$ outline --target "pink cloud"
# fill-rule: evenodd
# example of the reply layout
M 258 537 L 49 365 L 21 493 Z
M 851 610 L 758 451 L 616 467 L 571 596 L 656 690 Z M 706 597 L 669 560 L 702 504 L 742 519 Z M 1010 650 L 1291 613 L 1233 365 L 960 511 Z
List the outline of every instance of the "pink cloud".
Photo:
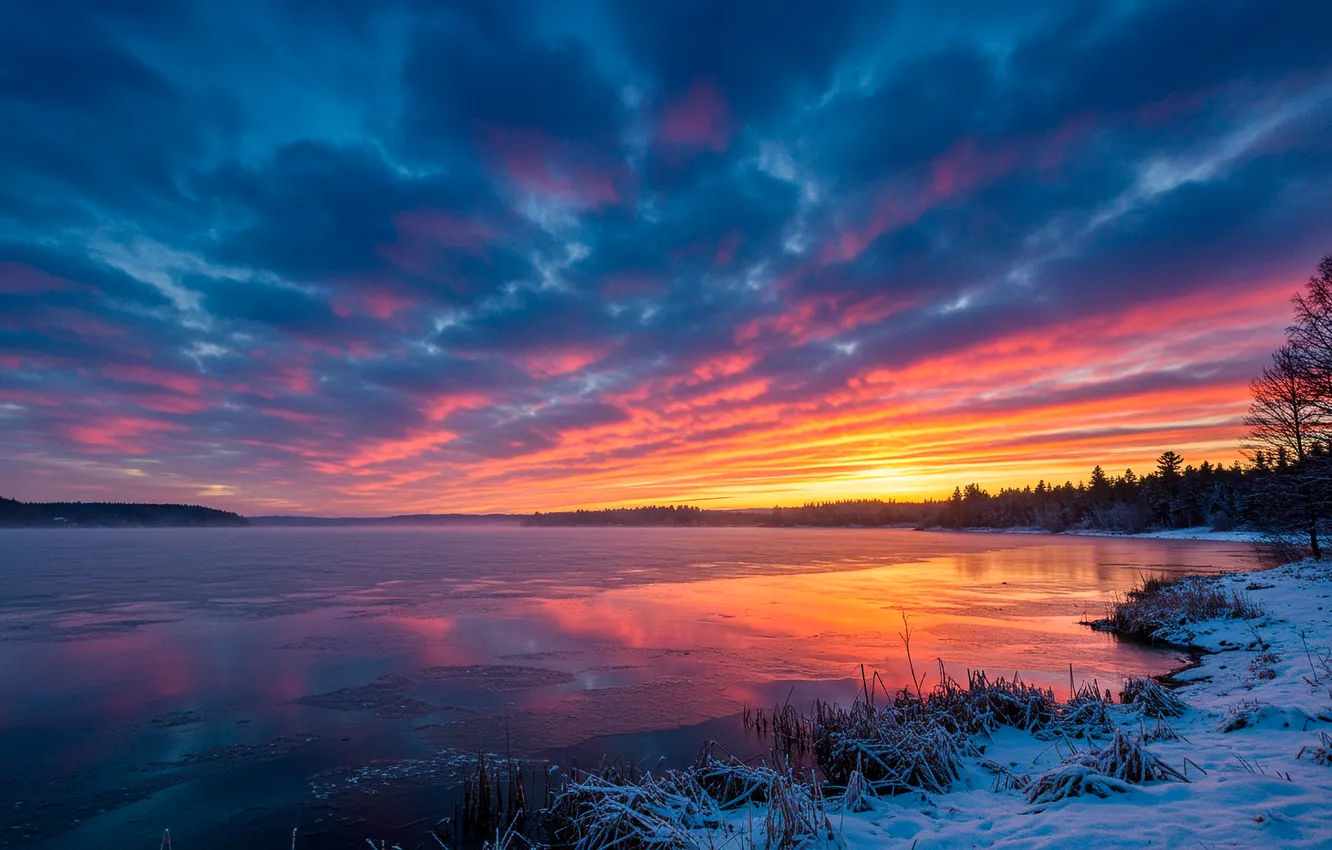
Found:
M 620 203 L 620 194 L 613 175 L 617 168 L 596 162 L 591 151 L 575 143 L 556 139 L 532 129 L 489 126 L 485 134 L 485 149 L 509 182 L 522 194 L 580 209 L 594 209 Z
M 282 367 L 271 375 L 271 380 L 280 387 L 299 394 L 309 394 L 313 388 L 313 376 L 311 371 L 308 367 L 297 365 Z
M 825 245 L 820 257 L 823 264 L 853 260 L 881 235 L 918 220 L 925 212 L 949 202 L 966 193 L 989 184 L 1011 171 L 1018 161 L 1018 149 L 1010 143 L 994 149 L 982 149 L 974 139 L 964 139 L 930 162 L 928 178 L 915 189 L 892 187 L 881 191 L 874 200 L 869 220 L 860 229 L 848 228 L 839 232 L 833 240 Z
M 718 243 L 714 264 L 719 268 L 730 265 L 740 245 L 743 241 L 743 234 L 738 230 L 732 230 Z
M 72 425 L 65 427 L 65 434 L 71 440 L 89 448 L 110 450 L 126 454 L 145 454 L 159 447 L 141 439 L 150 434 L 184 430 L 182 425 L 144 418 L 125 416 L 98 417 L 94 424 Z
M 380 246 L 379 252 L 393 264 L 406 271 L 417 273 L 427 270 L 441 261 L 451 252 L 459 252 L 473 256 L 482 256 L 499 235 L 490 226 L 455 213 L 436 210 L 419 210 L 396 213 L 392 219 L 399 238 L 395 244 Z
M 206 385 L 215 386 L 215 382 L 207 381 L 200 376 L 168 371 L 149 366 L 130 364 L 108 364 L 103 370 L 103 374 L 117 381 L 142 384 L 171 390 L 178 393 L 191 396 L 198 395 Z
M 404 438 L 380 440 L 353 453 L 346 461 L 348 467 L 359 468 L 397 460 L 411 459 L 431 451 L 456 438 L 456 433 L 440 430 L 424 430 L 415 432 Z
M 320 417 L 314 414 L 305 413 L 275 408 L 260 408 L 263 414 L 294 423 L 305 424 L 313 423 L 319 421 Z
M 1097 128 L 1098 118 L 1094 112 L 1086 112 L 1064 121 L 1053 130 L 1033 142 L 1035 153 L 1036 163 L 1040 168 L 1051 170 L 1061 168 L 1068 158 L 1070 149 L 1089 138 Z
M 544 379 L 560 376 L 578 371 L 604 357 L 604 351 L 593 349 L 566 348 L 562 349 L 528 353 L 517 358 L 518 364 L 532 377 Z
M 274 399 L 286 394 L 293 393 L 305 395 L 311 393 L 314 388 L 314 378 L 310 367 L 303 362 L 287 362 L 279 364 L 261 367 L 251 380 L 233 385 L 232 390 L 244 393 L 251 393 L 267 399 Z M 265 360 L 266 354 L 262 352 L 256 352 L 252 355 L 258 360 Z
M 430 400 L 426 405 L 423 412 L 430 421 L 441 421 L 459 410 L 480 408 L 490 403 L 490 397 L 484 394 L 476 393 L 464 393 L 460 394 L 438 396 Z
M 960 141 L 931 163 L 932 177 L 928 190 L 919 200 L 918 204 L 922 211 L 999 178 L 1011 170 L 1017 159 L 1016 147 L 1006 145 L 997 149 L 984 150 L 979 148 L 974 138 L 967 138 Z
M 724 354 L 710 358 L 694 367 L 691 374 L 700 382 L 706 382 L 741 374 L 756 362 L 756 356 L 745 354 Z
M 725 97 L 717 86 L 710 80 L 699 79 L 694 81 L 683 95 L 667 104 L 663 110 L 660 131 L 660 139 L 667 143 L 695 149 L 709 148 L 718 152 L 725 150 L 733 134 L 731 113 Z
M 842 294 L 806 298 L 793 303 L 780 313 L 752 320 L 737 327 L 733 335 L 736 344 L 751 342 L 772 334 L 781 338 L 781 345 L 795 344 L 799 345 L 831 338 L 864 325 L 879 322 L 913 305 L 913 300 L 902 297 L 878 296 L 856 300 Z
M 333 312 L 340 317 L 346 318 L 365 313 L 384 322 L 417 303 L 407 295 L 384 289 L 366 288 L 337 297 L 331 305 Z
M 75 287 L 71 282 L 21 264 L 6 262 L 0 264 L 0 293 L 12 295 L 26 295 L 71 289 Z
M 80 337 L 123 342 L 122 353 L 148 355 L 142 344 L 128 349 L 130 333 L 126 328 L 108 323 L 81 310 L 53 307 L 31 311 L 16 312 L 11 315 L 0 314 L 0 327 L 15 329 L 25 328 L 46 331 L 54 338 Z

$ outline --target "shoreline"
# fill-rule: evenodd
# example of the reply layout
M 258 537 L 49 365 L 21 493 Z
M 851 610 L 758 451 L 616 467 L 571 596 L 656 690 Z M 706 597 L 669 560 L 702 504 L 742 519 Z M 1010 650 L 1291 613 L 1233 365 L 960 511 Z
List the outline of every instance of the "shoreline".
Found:
M 908 846 L 916 848 L 1078 846 L 1086 850 L 1154 846 L 1323 848 L 1332 838 L 1332 683 L 1332 563 L 1304 561 L 1267 569 L 1221 573 L 1205 579 L 1230 592 L 1246 593 L 1263 611 L 1252 619 L 1221 619 L 1184 623 L 1152 643 L 1165 648 L 1189 647 L 1189 661 L 1155 679 L 1170 688 L 1142 698 L 1142 685 L 1108 682 L 1082 683 L 1079 695 L 1126 687 L 1114 703 L 1100 703 L 1105 714 L 1087 736 L 1059 731 L 1061 726 L 1019 728 L 1009 722 L 959 740 L 955 776 L 931 787 L 907 787 L 892 795 L 866 794 L 864 777 L 819 791 L 797 774 L 781 779 L 808 809 L 810 826 L 822 820 L 827 826 L 801 846 L 864 848 Z M 724 812 L 720 826 L 679 826 L 701 843 L 729 836 L 740 847 L 764 846 L 772 812 L 770 804 L 751 802 Z M 746 768 L 712 764 L 699 768 L 700 777 Z M 923 749 L 910 758 L 935 758 L 922 738 Z M 1073 713 L 1076 702 L 1068 702 L 1061 711 Z M 887 726 L 890 743 L 899 725 Z
M 913 529 L 924 532 L 937 533 L 994 534 L 1032 536 L 1060 536 L 1117 539 L 1168 540 L 1238 543 L 1261 543 L 1264 538 L 1259 532 L 1237 530 L 1231 531 L 1217 531 L 1204 527 L 1159 530 L 1135 533 L 1126 533 L 1085 529 L 1074 529 L 1056 532 L 1030 527 L 978 528 L 958 528 L 930 527 Z
M 1189 648 L 1189 661 L 1157 679 L 1187 705 L 1182 716 L 1168 720 L 1182 740 L 1148 743 L 1148 750 L 1188 775 L 1189 782 L 1149 782 L 1103 799 L 1088 795 L 1034 807 L 1010 794 L 988 792 L 976 787 L 975 771 L 963 781 L 971 786 L 926 800 L 877 799 L 868 813 L 843 815 L 847 847 L 879 847 L 882 830 L 918 842 L 918 848 L 988 846 L 1080 846 L 1088 850 L 1161 845 L 1323 847 L 1332 841 L 1332 765 L 1316 763 L 1312 754 L 1325 743 L 1318 733 L 1332 733 L 1332 667 L 1332 601 L 1332 564 L 1306 561 L 1272 568 L 1219 574 L 1209 580 L 1248 594 L 1265 612 L 1256 620 L 1214 620 L 1184 625 L 1178 635 Z M 1013 729 L 996 731 L 986 757 L 1012 765 L 1013 770 L 1049 767 L 1054 761 Z M 1146 733 L 1151 722 L 1115 706 L 1121 727 Z M 1178 648 L 1173 642 L 1160 641 L 1159 647 Z

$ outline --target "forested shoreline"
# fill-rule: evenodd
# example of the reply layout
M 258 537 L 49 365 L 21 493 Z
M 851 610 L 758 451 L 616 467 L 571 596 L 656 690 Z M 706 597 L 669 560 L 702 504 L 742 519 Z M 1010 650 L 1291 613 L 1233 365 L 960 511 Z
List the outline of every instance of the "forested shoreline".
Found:
M 67 502 L 31 503 L 0 497 L 0 528 L 123 527 L 244 527 L 250 525 L 246 518 L 236 513 L 194 505 L 97 502 Z
M 1257 465 L 1188 464 L 1173 450 L 1159 456 L 1153 470 L 1140 476 L 1130 469 L 1113 477 L 1096 465 L 1086 481 L 1050 484 L 1043 480 L 1033 485 L 1000 489 L 995 494 L 974 483 L 957 487 L 949 499 L 910 502 L 878 499 L 858 499 L 806 503 L 800 506 L 748 511 L 707 510 L 691 506 L 650 506 L 536 514 L 523 523 L 530 526 L 628 526 L 901 527 L 965 529 L 1037 529 L 1053 532 L 1084 530 L 1124 533 L 1206 526 L 1220 532 L 1257 524 L 1253 498 L 1261 480 L 1275 472 L 1263 457 Z

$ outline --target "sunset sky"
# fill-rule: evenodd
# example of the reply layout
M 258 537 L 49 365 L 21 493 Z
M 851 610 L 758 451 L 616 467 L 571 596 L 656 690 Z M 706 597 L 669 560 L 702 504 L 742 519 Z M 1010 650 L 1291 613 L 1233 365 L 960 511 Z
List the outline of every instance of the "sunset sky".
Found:
M 432 511 L 521 511 L 660 502 L 752 508 L 830 498 L 943 496 L 971 480 L 986 486 L 1084 479 L 1093 464 L 1144 472 L 1166 447 L 1192 461 L 1235 461 L 1249 381 L 1281 339 L 1292 295 L 1332 243 L 1332 2 L 1173 2 L 537 2 L 386 0 L 53 0 L 0 4 L 0 495 L 18 498 L 194 502 L 256 514 L 372 515 Z

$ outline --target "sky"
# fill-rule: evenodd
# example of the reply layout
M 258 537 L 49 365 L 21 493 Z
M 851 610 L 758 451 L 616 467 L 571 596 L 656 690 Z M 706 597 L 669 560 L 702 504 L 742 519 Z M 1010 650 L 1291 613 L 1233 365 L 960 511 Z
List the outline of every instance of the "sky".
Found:
M 0 494 L 17 498 L 193 502 L 255 514 L 522 511 L 666 502 L 753 508 L 835 498 L 944 496 L 971 480 L 987 486 L 1084 479 L 1093 465 L 1142 471 L 1167 447 L 1195 462 L 1236 460 L 1249 382 L 1281 340 L 1293 294 L 1332 245 L 1332 3 L 1175 0 L 1100 2 L 820 0 L 816 2 L 405 0 L 53 0 L 0 5 Z

